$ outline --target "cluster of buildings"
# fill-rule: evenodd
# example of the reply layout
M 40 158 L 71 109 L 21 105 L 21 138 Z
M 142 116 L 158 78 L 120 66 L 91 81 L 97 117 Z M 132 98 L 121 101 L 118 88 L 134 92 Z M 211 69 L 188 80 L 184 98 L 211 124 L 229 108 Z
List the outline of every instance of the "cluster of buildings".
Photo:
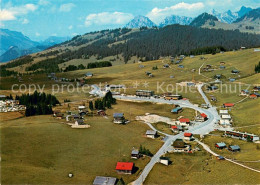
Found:
M 224 109 L 226 110 L 219 110 L 220 120 L 219 119 L 219 124 L 224 127 L 230 127 L 232 124 L 232 120 L 231 116 L 228 112 L 228 110 Z
M 0 112 L 11 112 L 22 111 L 26 110 L 26 107 L 23 105 L 19 105 L 19 101 L 17 100 L 10 100 L 6 99 L 4 100 L 0 100 Z M 1 97 L 4 97 L 4 95 L 1 95 Z
M 237 145 L 229 145 L 227 148 L 227 145 L 223 142 L 219 142 L 221 143 L 216 143 L 215 146 L 217 149 L 226 149 L 226 148 L 230 151 L 235 152 L 239 152 L 240 151 L 240 147 Z
M 244 132 L 234 131 L 225 131 L 224 135 L 230 137 L 243 140 L 247 140 L 248 142 L 248 140 L 254 142 L 259 141 L 259 136 L 257 135 Z
M 249 90 L 241 90 L 240 95 L 241 96 L 247 96 L 252 99 L 258 99 L 256 98 L 260 97 L 260 94 L 258 93 L 260 90 L 260 86 L 256 86 L 252 89 L 251 93 Z

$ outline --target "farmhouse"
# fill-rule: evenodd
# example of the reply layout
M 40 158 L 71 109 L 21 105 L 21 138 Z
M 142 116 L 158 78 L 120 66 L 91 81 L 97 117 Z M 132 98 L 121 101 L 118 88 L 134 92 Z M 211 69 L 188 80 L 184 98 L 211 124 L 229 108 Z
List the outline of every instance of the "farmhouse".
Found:
M 110 177 L 96 176 L 95 181 L 94 179 L 93 185 L 115 185 L 117 180 L 116 178 Z
M 134 167 L 134 163 L 130 162 L 117 162 L 116 169 L 117 173 L 122 174 L 132 174 L 133 172 Z
M 136 96 L 143 97 L 150 97 L 154 95 L 154 91 L 146 90 L 137 90 L 136 92 Z
M 153 130 L 147 130 L 146 133 L 146 137 L 154 139 L 157 135 L 157 132 Z
M 173 145 L 173 152 L 189 152 L 190 150 L 190 145 L 188 145 L 181 139 L 176 139 L 173 143 L 172 147 Z
M 217 143 L 216 142 L 215 147 L 219 149 L 223 149 L 226 148 L 226 144 L 223 142 L 219 142 L 221 143 Z
M 140 158 L 140 155 L 139 150 L 133 149 L 131 153 L 131 158 L 136 159 Z
M 194 134 L 190 133 L 185 132 L 184 135 L 184 140 L 188 140 L 189 141 L 193 140 L 193 135 Z
M 125 123 L 125 118 L 123 113 L 114 113 L 113 116 L 114 120 L 113 121 L 114 123 L 121 124 Z
M 235 152 L 240 151 L 240 147 L 237 145 L 231 145 L 228 147 L 228 151 L 229 150 L 233 152 Z
M 181 112 L 182 112 L 182 108 L 181 107 L 177 107 L 173 109 L 172 108 L 171 113 L 177 114 Z
M 232 103 L 224 103 L 223 106 L 225 108 L 233 107 L 235 105 Z

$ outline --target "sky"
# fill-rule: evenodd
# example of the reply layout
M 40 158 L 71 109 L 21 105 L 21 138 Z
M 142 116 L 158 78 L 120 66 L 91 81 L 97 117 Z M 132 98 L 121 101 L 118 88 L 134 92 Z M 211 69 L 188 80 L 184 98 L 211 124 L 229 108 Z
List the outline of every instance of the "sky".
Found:
M 260 7 L 260 0 L 197 0 L 199 1 L 191 0 L 0 0 L 1 7 L 0 14 L 0 27 L 3 28 L 21 32 L 33 40 L 38 41 L 44 40 L 50 36 L 67 36 L 72 37 L 79 34 L 83 34 L 92 31 L 122 27 L 136 16 L 143 15 L 148 17 L 157 24 L 163 20 L 167 16 L 174 15 L 194 17 L 204 12 L 208 12 L 213 9 L 220 12 L 224 12 L 230 9 L 232 11 L 238 11 L 242 5 L 243 6 L 254 8 Z

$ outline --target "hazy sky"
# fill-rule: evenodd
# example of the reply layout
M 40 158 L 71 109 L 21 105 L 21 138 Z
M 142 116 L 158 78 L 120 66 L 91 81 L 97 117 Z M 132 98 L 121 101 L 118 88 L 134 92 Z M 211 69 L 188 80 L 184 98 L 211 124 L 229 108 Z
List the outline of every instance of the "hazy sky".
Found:
M 1 4 L 0 19 L 0 26 L 7 29 L 19 31 L 34 40 L 43 40 L 50 36 L 72 36 L 85 33 L 91 31 L 104 29 L 121 27 L 131 20 L 134 16 L 141 15 L 147 16 L 157 24 L 167 16 L 172 15 L 181 15 L 194 17 L 203 12 L 208 12 L 213 9 L 222 12 L 229 10 L 234 11 L 238 11 L 242 5 L 254 8 L 260 7 L 260 0 L 203 0 L 199 1 L 191 0 L 9 0 L 0 0 Z

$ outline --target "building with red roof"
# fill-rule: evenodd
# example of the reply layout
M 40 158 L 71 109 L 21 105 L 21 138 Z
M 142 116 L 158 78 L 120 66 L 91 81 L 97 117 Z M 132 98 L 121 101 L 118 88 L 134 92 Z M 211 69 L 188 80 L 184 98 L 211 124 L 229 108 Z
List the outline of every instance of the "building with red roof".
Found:
M 257 95 L 255 94 L 251 94 L 249 97 L 252 99 L 256 99 L 257 97 Z
M 178 129 L 176 125 L 172 125 L 174 126 L 171 126 L 171 129 Z
M 191 133 L 185 132 L 184 135 L 184 140 L 189 140 L 189 141 L 193 139 L 193 134 Z
M 187 118 L 181 118 L 179 119 L 180 123 L 190 123 L 190 120 Z
M 117 172 L 123 174 L 132 174 L 133 172 L 134 167 L 134 163 L 130 162 L 117 162 L 116 169 Z
M 222 105 L 225 107 L 233 107 L 235 105 L 232 103 L 226 103 Z
M 204 113 L 201 114 L 202 117 L 207 118 L 207 115 Z

